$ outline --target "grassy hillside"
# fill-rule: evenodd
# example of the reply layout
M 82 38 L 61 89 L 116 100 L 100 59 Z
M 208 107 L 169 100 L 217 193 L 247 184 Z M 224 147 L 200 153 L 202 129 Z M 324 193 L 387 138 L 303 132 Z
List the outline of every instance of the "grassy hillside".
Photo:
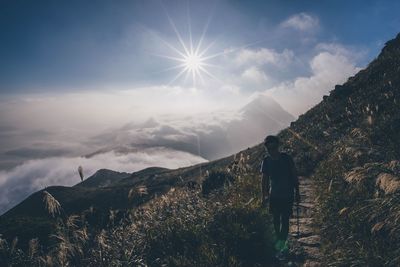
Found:
M 323 101 L 303 115 L 287 129 L 278 134 L 284 139 L 288 150 L 292 150 L 296 161 L 302 172 L 311 175 L 317 183 L 319 213 L 317 217 L 321 231 L 325 264 L 329 266 L 400 266 L 400 260 L 398 243 L 400 239 L 399 223 L 400 217 L 400 111 L 400 34 L 394 39 L 387 42 L 380 55 L 363 70 L 342 85 L 336 86 L 329 96 L 325 96 Z
M 47 245 L 49 234 L 53 233 L 55 229 L 51 218 L 45 209 L 43 201 L 43 191 L 49 192 L 61 203 L 64 215 L 78 214 L 90 209 L 95 215 L 92 223 L 94 227 L 103 227 L 108 217 L 110 209 L 123 211 L 143 204 L 157 196 L 164 194 L 172 187 L 178 187 L 199 186 L 207 173 L 215 169 L 227 169 L 234 161 L 234 155 L 210 162 L 172 170 L 158 167 L 153 167 L 129 174 L 115 172 L 105 171 L 99 172 L 107 174 L 108 180 L 115 174 L 115 179 L 106 186 L 97 186 L 105 180 L 103 176 L 97 173 L 83 182 L 72 187 L 56 186 L 48 187 L 33 194 L 0 217 L 0 232 L 6 240 L 11 240 L 17 235 L 23 248 L 26 248 L 29 240 L 38 237 Z M 242 154 L 250 156 L 248 164 L 257 169 L 260 163 L 264 150 L 260 145 L 250 149 L 245 149 Z M 144 187 L 146 188 L 146 194 L 131 194 Z
M 227 165 L 221 165 L 221 161 L 209 164 L 215 168 L 206 170 L 200 181 L 201 187 L 193 183 L 182 186 L 170 186 L 164 194 L 151 197 L 147 189 L 125 192 L 129 198 L 136 198 L 137 202 L 122 210 L 109 209 L 101 225 L 98 224 L 96 212 L 91 208 L 75 214 L 67 214 L 66 209 L 50 191 L 41 191 L 42 195 L 46 196 L 45 201 L 42 205 L 47 213 L 47 217 L 55 229 L 44 247 L 43 240 L 34 238 L 29 241 L 26 249 L 21 249 L 16 238 L 12 241 L 1 240 L 0 259 L 2 264 L 20 265 L 91 266 L 119 266 L 123 265 L 154 266 L 270 266 L 274 252 L 271 219 L 264 209 L 260 209 L 260 178 L 257 172 L 260 155 L 252 153 L 241 153 Z M 199 171 L 198 167 L 185 168 L 185 173 Z M 181 171 L 173 170 L 175 174 L 185 174 Z M 141 173 L 149 174 L 149 170 L 145 170 Z M 253 152 L 258 151 L 249 149 L 245 152 Z M 136 204 L 142 199 L 141 205 Z M 39 193 L 33 197 L 40 197 Z M 23 205 L 34 202 L 29 201 Z M 59 194 L 60 200 L 63 195 Z M 129 179 L 123 182 L 128 183 Z

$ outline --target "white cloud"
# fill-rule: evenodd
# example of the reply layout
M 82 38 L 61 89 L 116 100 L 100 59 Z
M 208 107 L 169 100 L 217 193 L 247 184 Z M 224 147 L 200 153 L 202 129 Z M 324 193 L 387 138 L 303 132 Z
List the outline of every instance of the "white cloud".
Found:
M 249 82 L 249 83 L 257 86 L 261 86 L 268 81 L 268 78 L 264 72 L 258 68 L 253 66 L 247 69 L 242 73 L 241 77 L 242 77 L 244 81 Z
M 285 49 L 280 52 L 265 47 L 254 49 L 244 48 L 233 52 L 232 54 L 226 54 L 222 61 L 221 60 L 220 65 L 225 66 L 224 71 L 221 75 L 221 79 L 227 84 L 221 87 L 224 88 L 235 88 L 241 93 L 242 97 L 246 96 L 247 97 L 253 92 L 263 90 L 270 87 L 277 82 L 274 76 L 277 72 L 287 72 L 287 68 L 294 64 L 296 60 L 293 50 Z
M 319 27 L 319 22 L 318 18 L 313 16 L 306 13 L 300 13 L 292 16 L 288 18 L 288 19 L 281 23 L 281 26 L 285 28 L 291 28 L 304 32 L 310 32 L 318 29 Z
M 341 49 L 336 49 L 336 52 L 323 51 L 316 54 L 309 63 L 312 73 L 309 77 L 298 77 L 292 81 L 284 82 L 272 88 L 265 91 L 265 94 L 272 97 L 282 105 L 287 110 L 292 114 L 297 116 L 303 113 L 321 101 L 323 96 L 329 93 L 334 87 L 334 85 L 343 83 L 351 76 L 358 72 L 360 68 L 356 67 L 354 60 L 348 56 L 351 52 Z
M 356 61 L 361 59 L 367 55 L 367 50 L 364 48 L 357 47 L 357 48 L 350 46 L 344 46 L 343 44 L 337 43 L 320 43 L 316 45 L 316 50 L 319 51 L 324 52 L 328 52 L 330 53 L 344 56 L 349 59 L 353 61 Z
M 261 66 L 266 64 L 270 64 L 278 66 L 284 66 L 290 63 L 294 56 L 293 51 L 286 49 L 279 53 L 272 49 L 262 48 L 257 50 L 245 49 L 241 49 L 236 55 L 234 59 L 234 63 L 238 66 L 247 66 L 245 65 Z
M 208 161 L 200 157 L 192 154 L 163 147 L 153 147 L 144 149 L 126 154 L 111 152 L 98 154 L 90 158 L 82 157 L 53 157 L 42 159 L 30 160 L 8 171 L 0 171 L 0 214 L 21 201 L 30 194 L 47 186 L 57 185 L 71 186 L 81 181 L 77 171 L 79 165 L 83 166 L 85 178 L 90 176 L 100 169 L 104 168 L 122 172 L 126 172 L 131 173 L 149 167 L 156 166 L 169 168 L 173 169 Z
M 219 108 L 222 106 L 209 97 L 209 92 L 176 86 L 153 86 L 138 88 L 100 88 L 96 90 L 89 90 L 76 93 L 70 93 L 26 95 L 20 95 L 1 101 L 0 106 L 1 115 L 0 120 L 1 125 L 14 125 L 18 124 L 18 128 L 27 129 L 51 129 L 59 131 L 60 129 L 99 130 L 107 127 L 120 125 L 135 118 L 141 118 L 152 115 L 167 114 L 196 113 Z

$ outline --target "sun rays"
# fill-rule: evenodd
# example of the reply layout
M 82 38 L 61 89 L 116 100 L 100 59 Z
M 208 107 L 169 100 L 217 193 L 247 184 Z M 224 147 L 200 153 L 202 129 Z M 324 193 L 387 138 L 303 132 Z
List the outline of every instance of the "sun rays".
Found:
M 239 50 L 264 42 L 266 38 L 262 38 L 256 41 L 237 47 L 227 47 L 219 50 L 218 52 L 210 53 L 211 48 L 215 47 L 216 40 L 206 42 L 206 34 L 215 10 L 215 6 L 212 7 L 201 34 L 199 38 L 194 38 L 191 25 L 191 18 L 188 5 L 187 8 L 187 25 L 184 25 L 188 30 L 186 39 L 183 38 L 174 21 L 169 14 L 166 7 L 162 4 L 165 13 L 169 24 L 174 32 L 177 42 L 173 43 L 164 39 L 159 35 L 151 32 L 169 51 L 162 54 L 156 53 L 151 53 L 152 55 L 170 60 L 176 63 L 172 66 L 157 72 L 164 72 L 177 71 L 167 84 L 167 85 L 171 85 L 175 83 L 187 84 L 188 80 L 191 80 L 193 87 L 197 87 L 200 81 L 203 86 L 210 81 L 215 81 L 221 85 L 227 84 L 222 79 L 218 78 L 217 70 L 219 71 L 223 69 L 223 67 L 210 62 L 218 57 L 219 57 L 236 52 Z
M 174 66 L 164 69 L 160 72 L 178 70 L 177 74 L 168 82 L 168 86 L 182 78 L 184 83 L 191 79 L 193 87 L 195 87 L 199 80 L 203 85 L 205 82 L 205 78 L 208 77 L 214 80 L 221 82 L 218 78 L 211 73 L 209 69 L 217 66 L 208 62 L 213 58 L 221 55 L 224 53 L 211 54 L 213 55 L 207 54 L 209 50 L 215 43 L 215 41 L 205 44 L 204 43 L 205 36 L 212 17 L 213 9 L 206 22 L 201 35 L 197 43 L 194 43 L 191 27 L 191 19 L 188 7 L 187 12 L 187 18 L 188 22 L 187 26 L 188 30 L 188 40 L 185 42 L 172 19 L 169 15 L 165 7 L 164 8 L 168 21 L 176 36 L 178 43 L 177 45 L 173 45 L 159 36 L 156 37 L 170 50 L 171 55 L 153 54 L 153 55 L 171 60 L 176 63 Z

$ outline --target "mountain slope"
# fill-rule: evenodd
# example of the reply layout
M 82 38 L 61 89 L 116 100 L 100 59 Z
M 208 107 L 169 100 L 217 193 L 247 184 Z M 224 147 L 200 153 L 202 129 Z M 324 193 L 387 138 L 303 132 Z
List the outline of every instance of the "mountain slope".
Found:
M 258 143 L 264 138 L 266 134 L 276 134 L 283 128 L 288 126 L 290 122 L 294 120 L 294 116 L 289 113 L 285 110 L 273 99 L 267 96 L 261 95 L 248 103 L 240 109 L 241 119 L 230 122 L 227 126 L 227 132 L 228 140 L 233 143 L 232 147 L 244 147 L 249 146 L 249 144 L 253 145 Z M 252 139 L 252 143 L 248 141 Z
M 349 79 L 345 84 L 336 86 L 329 96 L 325 96 L 323 101 L 302 115 L 286 129 L 279 134 L 288 143 L 285 148 L 293 150 L 293 153 L 298 155 L 303 167 L 307 166 L 307 161 L 313 161 L 322 157 L 326 157 L 337 146 L 337 142 L 350 135 L 354 129 L 362 129 L 370 135 L 371 145 L 384 149 L 388 149 L 386 157 L 396 158 L 399 154 L 398 132 L 399 122 L 399 112 L 400 58 L 400 34 L 393 40 L 388 42 L 380 54 L 368 67 Z M 304 140 L 299 139 L 295 134 L 301 136 Z M 307 171 L 312 169 L 303 169 Z
M 338 85 L 318 104 L 301 116 L 278 134 L 282 142 L 282 149 L 290 153 L 294 158 L 300 175 L 312 176 L 318 184 L 320 210 L 318 214 L 327 260 L 333 262 L 334 255 L 344 256 L 345 261 L 338 264 L 347 265 L 356 264 L 355 258 L 364 263 L 373 262 L 379 265 L 386 264 L 389 258 L 395 259 L 397 247 L 393 246 L 400 241 L 400 229 L 394 225 L 395 218 L 400 218 L 400 212 L 395 206 L 399 204 L 400 176 L 400 165 L 398 161 L 400 154 L 400 34 L 395 39 L 388 42 L 378 57 L 365 69 L 361 71 L 342 85 Z M 172 187 L 186 187 L 192 183 L 199 183 L 205 172 L 218 168 L 228 168 L 234 162 L 234 156 L 229 156 L 221 159 L 175 170 L 152 168 L 135 173 L 128 177 L 116 181 L 103 188 L 82 188 L 78 186 L 71 188 L 55 187 L 47 188 L 62 204 L 69 213 L 77 212 L 94 205 L 105 214 L 110 209 L 123 209 L 130 205 L 140 205 L 157 194 L 161 194 Z M 19 232 L 21 228 L 34 225 L 20 219 L 27 214 L 36 221 L 43 218 L 35 214 L 44 209 L 41 200 L 41 192 L 37 192 L 5 214 L 0 217 L 0 231 L 10 238 Z M 263 143 L 241 151 L 248 160 L 249 166 L 254 172 L 258 171 L 264 152 Z M 145 185 L 149 194 L 133 203 L 129 196 L 129 191 Z M 374 210 L 380 217 L 369 213 L 363 215 L 356 212 L 363 208 Z M 391 239 L 387 242 L 381 228 L 391 232 Z M 367 206 L 369 200 L 382 204 L 373 207 Z M 347 210 L 355 213 L 349 217 L 341 217 Z M 88 202 L 84 202 L 82 194 L 86 196 L 93 195 Z M 385 216 L 379 212 L 379 208 L 388 212 Z M 378 258 L 386 248 L 385 258 Z M 10 231 L 10 222 L 14 222 L 15 227 Z M 382 221 L 381 227 L 375 226 Z M 389 217 L 393 222 L 384 219 Z M 29 209 L 33 213 L 26 213 Z
M 111 170 L 105 169 L 101 169 L 97 171 L 95 171 L 97 172 L 80 183 L 74 186 L 77 187 L 89 187 L 87 188 L 96 187 L 105 187 L 110 185 L 120 180 L 129 176 L 131 175 L 129 173 L 121 172 L 116 172 Z
M 87 179 L 88 183 L 80 183 L 73 187 L 55 186 L 48 187 L 33 194 L 17 205 L 5 213 L 0 218 L 0 231 L 6 239 L 11 239 L 17 235 L 21 243 L 25 245 L 32 238 L 39 237 L 43 243 L 47 243 L 49 234 L 54 230 L 52 221 L 53 219 L 47 212 L 43 200 L 44 195 L 43 191 L 47 191 L 59 201 L 63 208 L 62 212 L 64 215 L 81 213 L 89 210 L 94 213 L 93 218 L 93 224 L 102 227 L 108 217 L 110 209 L 115 210 L 123 210 L 141 205 L 156 195 L 162 194 L 166 192 L 172 187 L 186 186 L 191 183 L 197 183 L 199 179 L 207 170 L 227 166 L 233 161 L 233 155 L 219 160 L 173 170 L 157 167 L 152 167 L 130 174 L 120 173 L 107 170 L 102 170 Z M 112 174 L 117 175 L 108 186 L 101 186 L 105 179 L 109 181 Z M 147 194 L 143 195 L 136 194 L 141 187 L 146 187 Z M 105 176 L 98 174 L 106 174 Z
M 283 139 L 284 147 L 293 154 L 298 167 L 303 174 L 310 175 L 315 181 L 318 201 L 315 219 L 320 230 L 324 265 L 337 266 L 400 266 L 399 252 L 400 230 L 397 223 L 400 217 L 400 135 L 400 34 L 394 39 L 387 42 L 380 55 L 363 70 L 343 84 L 338 86 L 316 106 L 301 116 L 279 135 Z

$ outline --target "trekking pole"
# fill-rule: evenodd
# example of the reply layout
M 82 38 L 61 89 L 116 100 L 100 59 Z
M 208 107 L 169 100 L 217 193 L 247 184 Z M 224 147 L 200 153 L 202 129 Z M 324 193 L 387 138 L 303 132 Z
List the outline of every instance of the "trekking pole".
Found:
M 298 239 L 300 235 L 299 226 L 299 201 L 297 201 L 297 206 L 296 204 L 297 213 L 296 211 L 297 215 L 297 235 Z

